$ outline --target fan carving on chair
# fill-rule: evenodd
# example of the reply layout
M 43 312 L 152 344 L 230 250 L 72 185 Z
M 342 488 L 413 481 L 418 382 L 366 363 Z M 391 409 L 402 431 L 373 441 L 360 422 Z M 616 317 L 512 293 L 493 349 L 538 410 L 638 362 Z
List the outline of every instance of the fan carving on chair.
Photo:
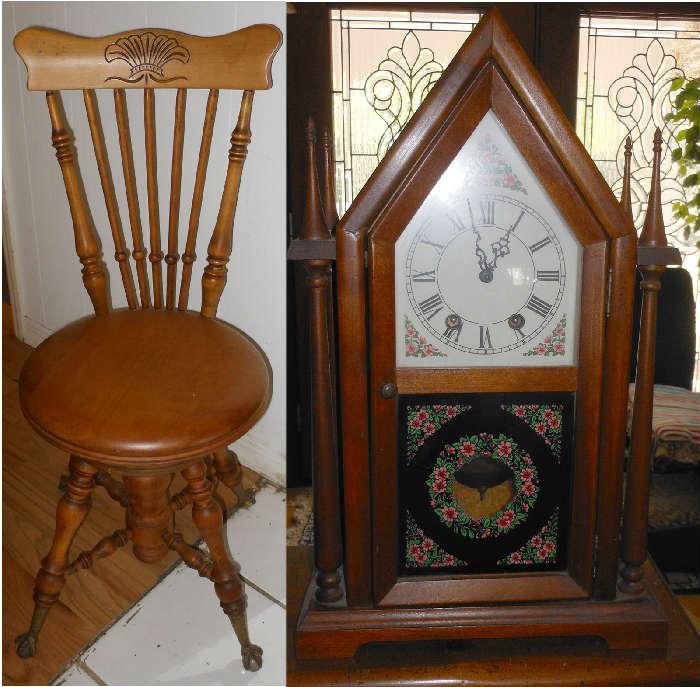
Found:
M 126 62 L 130 66 L 129 77 L 111 76 L 105 80 L 118 80 L 130 83 L 136 83 L 145 78 L 147 84 L 149 77 L 159 83 L 166 83 L 179 79 L 187 78 L 175 76 L 166 79 L 164 72 L 164 66 L 169 62 L 174 60 L 186 63 L 190 58 L 190 53 L 185 47 L 180 45 L 176 39 L 165 35 L 157 35 L 149 31 L 144 33 L 120 37 L 116 42 L 109 44 L 105 50 L 104 57 L 107 62 L 118 60 Z

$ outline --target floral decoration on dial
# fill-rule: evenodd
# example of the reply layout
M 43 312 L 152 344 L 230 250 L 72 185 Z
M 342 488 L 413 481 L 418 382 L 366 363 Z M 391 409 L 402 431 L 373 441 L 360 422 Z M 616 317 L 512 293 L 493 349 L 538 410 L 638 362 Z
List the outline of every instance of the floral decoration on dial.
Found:
M 510 165 L 491 136 L 487 134 L 479 142 L 477 154 L 473 160 L 473 166 L 472 170 L 473 176 L 472 180 L 482 186 L 487 186 L 521 192 L 527 196 L 527 190 Z
M 533 348 L 523 353 L 523 356 L 565 356 L 566 326 L 566 314 L 564 314 L 555 327 L 550 335 L 545 337 L 543 341 Z
M 428 342 L 426 338 L 420 334 L 414 325 L 408 317 L 404 315 L 405 341 L 405 355 L 408 357 L 418 357 L 422 358 L 433 357 L 444 357 L 445 354 Z

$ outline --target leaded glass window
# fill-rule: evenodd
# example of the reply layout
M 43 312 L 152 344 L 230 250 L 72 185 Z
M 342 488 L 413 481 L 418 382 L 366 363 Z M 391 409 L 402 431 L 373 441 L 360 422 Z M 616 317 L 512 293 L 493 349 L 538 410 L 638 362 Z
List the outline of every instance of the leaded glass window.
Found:
M 340 215 L 346 210 L 403 128 L 463 43 L 480 18 L 480 14 L 418 11 L 395 9 L 331 9 L 331 26 L 334 140 L 336 163 L 336 192 Z
M 580 22 L 579 65 L 576 131 L 617 197 L 621 192 L 625 138 L 630 135 L 633 145 L 631 185 L 634 222 L 638 230 L 642 229 L 652 172 L 653 136 L 656 126 L 661 129 L 664 143 L 661 170 L 662 205 L 669 242 L 680 249 L 684 257 L 684 266 L 693 278 L 697 306 L 699 293 L 698 286 L 698 252 L 694 238 L 684 240 L 681 223 L 673 218 L 672 202 L 686 200 L 686 190 L 680 183 L 676 164 L 671 161 L 671 150 L 676 147 L 675 134 L 682 124 L 664 121 L 665 114 L 672 112 L 671 81 L 678 77 L 697 77 L 700 73 L 700 21 L 583 15 Z M 698 388 L 700 380 L 698 374 L 700 353 L 696 353 L 694 388 Z M 696 331 L 696 340 L 700 343 L 700 331 Z

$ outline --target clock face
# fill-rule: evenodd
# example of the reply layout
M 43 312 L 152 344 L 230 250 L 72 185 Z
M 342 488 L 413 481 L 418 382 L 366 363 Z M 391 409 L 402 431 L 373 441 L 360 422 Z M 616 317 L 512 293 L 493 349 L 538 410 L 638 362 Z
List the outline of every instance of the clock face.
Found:
M 580 247 L 568 226 L 495 117 L 489 111 L 437 183 L 396 243 L 395 273 L 397 365 L 432 367 L 526 365 L 561 365 L 574 364 L 579 295 Z

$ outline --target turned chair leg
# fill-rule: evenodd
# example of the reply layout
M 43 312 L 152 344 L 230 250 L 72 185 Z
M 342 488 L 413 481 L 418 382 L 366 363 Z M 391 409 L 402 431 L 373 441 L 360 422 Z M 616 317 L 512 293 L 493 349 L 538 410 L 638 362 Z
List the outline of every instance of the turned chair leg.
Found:
M 224 448 L 213 453 L 213 466 L 219 478 L 235 495 L 237 499 L 237 507 L 241 507 L 255 503 L 254 489 L 246 489 L 243 482 L 243 472 L 236 453 L 224 447 Z
M 213 570 L 211 576 L 221 607 L 230 620 L 241 647 L 241 653 L 244 667 L 248 670 L 257 671 L 262 665 L 262 649 L 250 642 L 247 625 L 246 610 L 246 599 L 243 583 L 238 573 L 240 567 L 229 557 L 223 535 L 223 515 L 220 507 L 213 497 L 211 484 L 206 477 L 206 467 L 203 461 L 197 461 L 181 471 L 188 485 L 188 491 L 192 504 L 192 516 L 209 549 L 213 563 Z
M 77 531 L 88 513 L 91 501 L 91 493 L 95 485 L 94 477 L 98 470 L 78 456 L 71 456 L 69 465 L 70 475 L 66 483 L 65 492 L 58 503 L 56 515 L 56 527 L 53 541 L 50 551 L 41 562 L 41 567 L 37 575 L 34 592 L 35 606 L 29 630 L 15 639 L 15 644 L 18 655 L 24 659 L 36 655 L 37 639 L 50 609 L 58 599 L 65 582 L 65 575 L 68 564 L 68 552 Z

